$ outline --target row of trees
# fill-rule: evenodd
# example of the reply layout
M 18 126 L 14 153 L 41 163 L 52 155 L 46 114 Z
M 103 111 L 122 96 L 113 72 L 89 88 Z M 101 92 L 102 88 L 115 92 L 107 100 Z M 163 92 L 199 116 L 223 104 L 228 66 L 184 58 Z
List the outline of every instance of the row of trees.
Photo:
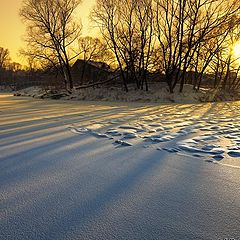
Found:
M 36 72 L 36 67 L 28 63 L 28 67 L 26 66 L 21 65 L 20 63 L 14 62 L 11 59 L 9 50 L 5 48 L 1 47 L 0 48 L 0 86 L 3 86 L 10 87 L 13 89 L 15 89 L 17 83 L 22 85 L 26 84 L 26 81 L 31 81 L 31 80 L 34 76 Z
M 231 72 L 237 63 L 229 49 L 239 38 L 239 19 L 240 2 L 236 0 L 141 0 L 137 1 L 131 0 L 97 0 L 96 6 L 92 13 L 92 18 L 97 24 L 101 31 L 103 37 L 114 54 L 122 75 L 123 82 L 127 91 L 127 83 L 130 78 L 135 80 L 137 87 L 143 89 L 144 82 L 147 90 L 147 85 L 146 74 L 150 71 L 158 71 L 164 73 L 169 87 L 170 92 L 173 92 L 177 84 L 180 83 L 180 91 L 182 91 L 186 78 L 186 72 L 191 71 L 195 72 L 194 81 L 194 88 L 199 88 L 201 84 L 204 74 L 212 70 L 215 74 L 215 86 L 222 85 L 224 88 L 229 82 Z M 230 85 L 236 87 L 232 82 Z M 234 83 L 236 83 L 236 79 L 233 79 Z M 127 75 L 124 74 L 127 69 Z
M 9 71 L 17 71 L 22 69 L 23 67 L 22 65 L 16 62 L 12 62 L 11 59 L 9 50 L 6 48 L 0 47 L 0 72 Z
M 10 57 L 9 50 L 7 49 L 2 48 L 4 47 L 0 47 L 0 68 L 1 70 L 6 68 L 10 61 Z
M 26 39 L 27 47 L 22 51 L 31 66 L 40 66 L 53 68 L 63 76 L 65 86 L 70 92 L 74 85 L 71 73 L 71 65 L 76 58 L 81 58 L 87 63 L 92 60 L 106 62 L 119 72 L 126 91 L 128 91 L 128 82 L 135 82 L 137 89 L 148 89 L 148 73 L 157 72 L 164 75 L 171 94 L 179 83 L 179 90 L 183 92 L 184 84 L 189 81 L 189 71 L 191 75 L 191 82 L 196 90 L 200 88 L 206 74 L 211 75 L 214 88 L 225 88 L 234 89 L 240 87 L 240 83 L 238 75 L 240 68 L 240 62 L 231 49 L 239 40 L 240 4 L 239 0 L 96 0 L 96 4 L 91 13 L 91 18 L 100 31 L 101 38 L 81 37 L 82 24 L 74 18 L 74 13 L 80 4 L 81 0 L 24 0 L 20 14 L 27 27 Z

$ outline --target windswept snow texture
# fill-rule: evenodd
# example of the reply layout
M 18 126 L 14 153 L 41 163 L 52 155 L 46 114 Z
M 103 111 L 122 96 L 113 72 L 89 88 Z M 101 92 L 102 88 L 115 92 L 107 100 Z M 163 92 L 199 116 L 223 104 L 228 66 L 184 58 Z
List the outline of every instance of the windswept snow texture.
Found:
M 186 105 L 172 104 L 165 105 L 133 103 L 107 103 L 35 100 L 22 97 L 16 98 L 6 94 L 1 94 L 0 102 L 0 240 L 38 240 L 139 239 L 143 240 L 164 239 L 240 239 L 240 102 Z

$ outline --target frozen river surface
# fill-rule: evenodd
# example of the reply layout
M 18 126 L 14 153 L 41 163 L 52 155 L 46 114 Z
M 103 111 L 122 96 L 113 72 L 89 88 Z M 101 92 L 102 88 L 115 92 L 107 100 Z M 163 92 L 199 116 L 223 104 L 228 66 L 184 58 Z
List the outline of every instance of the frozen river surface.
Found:
M 176 104 L 106 103 L 38 100 L 1 94 L 0 101 L 0 240 L 48 240 L 137 239 L 142 240 L 165 239 L 240 239 L 240 102 L 185 105 Z

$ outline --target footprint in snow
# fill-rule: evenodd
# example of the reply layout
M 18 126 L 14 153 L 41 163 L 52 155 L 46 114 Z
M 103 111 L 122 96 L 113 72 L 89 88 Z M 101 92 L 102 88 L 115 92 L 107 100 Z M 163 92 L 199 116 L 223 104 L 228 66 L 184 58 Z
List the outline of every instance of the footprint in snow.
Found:
M 90 131 L 86 128 L 78 128 L 70 127 L 67 129 L 70 129 L 70 131 L 76 134 L 85 134 L 89 132 Z
M 112 136 L 121 136 L 122 135 L 119 131 L 115 130 L 109 130 L 105 133 L 108 134 Z
M 113 144 L 120 146 L 127 147 L 128 146 L 132 146 L 132 144 L 126 141 L 120 140 L 116 140 Z
M 239 158 L 240 156 L 240 150 L 236 150 L 234 151 L 232 150 L 228 152 L 228 155 L 231 157 L 235 158 Z
M 215 155 L 214 157 L 213 155 L 213 159 L 216 161 L 220 161 L 225 157 L 222 155 Z
M 122 135 L 124 135 L 123 139 L 131 139 L 136 138 L 139 136 L 135 133 L 129 132 L 127 132 Z
M 113 138 L 106 134 L 93 131 L 90 131 L 91 135 L 92 135 L 99 138 L 104 138 L 113 139 Z
M 154 123 L 148 125 L 151 127 L 162 127 L 162 124 Z
M 150 137 L 150 141 L 153 143 L 157 143 L 169 141 L 172 139 L 162 137 L 160 138 L 156 137 L 152 137 L 151 139 Z
M 162 148 L 158 148 L 156 149 L 161 151 L 162 150 L 166 151 L 170 153 L 176 153 L 180 151 L 176 148 L 168 148 L 164 147 Z
M 104 138 L 113 139 L 113 138 L 106 134 L 97 132 L 95 131 L 90 130 L 92 129 L 82 128 L 71 128 L 73 127 L 69 128 L 71 132 L 75 133 L 76 134 L 91 134 L 91 135 L 96 137 L 99 138 Z

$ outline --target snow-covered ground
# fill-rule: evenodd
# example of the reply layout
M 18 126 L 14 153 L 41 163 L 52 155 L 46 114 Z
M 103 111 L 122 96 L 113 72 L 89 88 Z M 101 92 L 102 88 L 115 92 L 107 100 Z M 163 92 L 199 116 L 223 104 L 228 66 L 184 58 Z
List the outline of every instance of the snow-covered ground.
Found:
M 129 91 L 127 94 L 122 87 L 113 86 L 111 87 L 107 86 L 103 86 L 80 89 L 79 90 L 73 89 L 72 94 L 68 94 L 65 90 L 44 89 L 39 87 L 31 87 L 17 91 L 14 95 L 21 96 L 27 96 L 37 98 L 48 98 L 68 100 L 78 100 L 101 101 L 124 102 L 137 102 L 160 103 L 195 103 L 208 102 L 231 101 L 235 101 L 240 100 L 240 92 L 234 91 L 229 92 L 225 91 L 215 90 L 206 89 L 202 88 L 198 91 L 194 90 L 192 85 L 186 84 L 182 93 L 179 93 L 179 85 L 177 85 L 175 90 L 173 94 L 170 94 L 167 85 L 164 83 L 159 84 L 153 83 L 149 87 L 149 91 L 139 90 L 135 89 L 135 84 L 129 85 Z
M 41 100 L 0 94 L 0 203 L 1 201 L 0 218 L 1 239 L 52 239 L 174 239 L 239 239 L 240 235 L 240 110 L 240 102 L 188 104 L 152 104 L 115 102 L 110 103 Z
M 30 96 L 36 98 L 60 98 L 66 100 L 79 100 L 102 101 L 107 101 L 134 102 L 154 102 L 167 103 L 171 102 L 184 103 L 195 103 L 199 102 L 204 101 L 207 96 L 207 89 L 202 89 L 198 92 L 194 91 L 192 85 L 185 85 L 183 94 L 178 92 L 179 86 L 176 87 L 176 91 L 172 94 L 169 93 L 168 88 L 166 84 L 162 83 L 161 87 L 159 83 L 157 84 L 151 84 L 149 87 L 149 91 L 137 90 L 135 88 L 135 84 L 129 85 L 129 91 L 127 94 L 122 87 L 116 87 L 101 86 L 92 88 L 88 88 L 76 90 L 73 90 L 72 94 L 69 95 L 62 91 L 48 90 L 43 89 L 39 87 L 31 87 L 18 91 L 15 95 L 26 96 Z

